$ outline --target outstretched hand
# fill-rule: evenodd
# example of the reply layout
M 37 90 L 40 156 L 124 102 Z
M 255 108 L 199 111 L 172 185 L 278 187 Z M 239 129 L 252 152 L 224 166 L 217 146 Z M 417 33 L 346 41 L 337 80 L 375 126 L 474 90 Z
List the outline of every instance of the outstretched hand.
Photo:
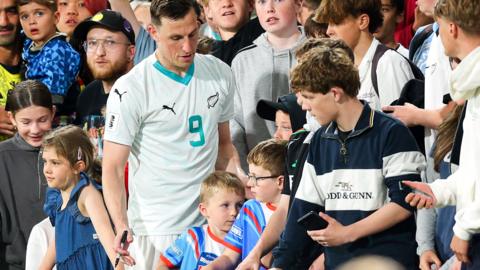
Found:
M 428 184 L 420 182 L 412 181 L 402 181 L 403 184 L 417 191 L 417 192 L 413 193 L 409 193 L 404 200 L 413 207 L 420 209 L 425 208 L 432 208 L 436 203 L 436 199 L 434 194 L 432 190 Z

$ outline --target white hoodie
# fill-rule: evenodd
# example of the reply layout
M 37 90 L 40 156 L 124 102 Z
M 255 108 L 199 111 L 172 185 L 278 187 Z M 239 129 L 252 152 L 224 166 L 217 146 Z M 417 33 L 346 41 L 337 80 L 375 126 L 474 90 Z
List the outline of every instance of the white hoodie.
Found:
M 468 100 L 465 119 L 463 123 L 464 132 L 461 149 L 459 169 L 444 181 L 436 181 L 430 185 L 437 200 L 437 207 L 441 207 L 447 205 L 457 205 L 457 212 L 455 217 L 456 223 L 453 229 L 456 236 L 464 240 L 470 240 L 473 234 L 480 233 L 480 47 L 470 53 L 451 74 L 451 86 L 452 96 L 454 100 L 462 99 Z

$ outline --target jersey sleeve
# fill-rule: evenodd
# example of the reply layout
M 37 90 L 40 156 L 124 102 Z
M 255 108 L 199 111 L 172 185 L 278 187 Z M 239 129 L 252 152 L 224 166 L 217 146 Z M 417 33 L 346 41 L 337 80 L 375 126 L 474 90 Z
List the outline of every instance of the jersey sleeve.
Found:
M 121 77 L 116 82 L 111 89 L 107 102 L 104 140 L 124 145 L 132 146 L 136 134 L 139 129 L 141 121 L 141 109 L 146 106 L 140 102 L 142 93 L 143 93 L 141 89 L 131 82 L 132 78 Z
M 226 64 L 225 67 L 226 71 L 227 69 L 227 74 L 225 77 L 227 81 L 226 80 L 227 89 L 225 89 L 225 99 L 223 103 L 221 117 L 220 115 L 219 122 L 225 122 L 231 120 L 234 116 L 234 96 L 237 91 L 236 88 L 235 80 L 232 72 L 230 68 Z
M 167 248 L 164 253 L 160 255 L 160 259 L 167 267 L 172 268 L 179 268 L 184 260 L 186 254 L 189 247 L 188 242 L 189 235 L 187 230 L 178 237 L 172 245 Z
M 240 254 L 242 253 L 243 242 L 244 234 L 244 226 L 246 217 L 245 210 L 246 205 L 244 204 L 241 209 L 239 214 L 230 230 L 224 238 L 226 247 Z

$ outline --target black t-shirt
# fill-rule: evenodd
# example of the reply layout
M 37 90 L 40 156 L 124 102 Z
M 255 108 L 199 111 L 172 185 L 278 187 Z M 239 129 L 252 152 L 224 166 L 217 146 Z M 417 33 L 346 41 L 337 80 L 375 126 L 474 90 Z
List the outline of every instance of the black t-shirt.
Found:
M 309 144 L 304 142 L 309 133 L 309 132 L 305 130 L 301 130 L 291 135 L 287 148 L 285 164 L 285 177 L 286 181 L 284 183 L 282 194 L 291 196 L 290 206 L 292 202 L 299 185 L 302 174 L 303 168 L 308 154 Z
M 86 121 L 88 121 L 91 116 L 104 116 L 104 108 L 106 105 L 108 97 L 108 94 L 105 93 L 102 82 L 99 80 L 95 80 L 88 85 L 85 89 L 78 97 L 76 109 L 76 118 L 75 123 L 78 125 L 84 125 Z
M 258 18 L 255 18 L 246 23 L 232 38 L 227 41 L 220 41 L 214 42 L 212 50 L 212 55 L 213 55 L 229 65 L 230 65 L 237 52 L 247 46 L 251 45 L 256 38 L 266 31 L 261 27 Z

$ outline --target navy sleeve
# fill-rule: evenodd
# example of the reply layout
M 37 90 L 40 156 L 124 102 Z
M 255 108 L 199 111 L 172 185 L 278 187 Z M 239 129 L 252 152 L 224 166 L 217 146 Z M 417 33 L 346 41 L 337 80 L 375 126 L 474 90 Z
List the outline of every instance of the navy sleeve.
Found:
M 384 150 L 382 154 L 383 164 L 383 173 L 386 185 L 388 189 L 388 194 L 390 201 L 398 204 L 409 211 L 415 210 L 410 205 L 405 202 L 405 198 L 412 190 L 402 185 L 401 181 L 405 180 L 416 181 L 421 181 L 420 173 L 425 169 L 425 158 L 419 150 L 415 140 L 406 126 L 396 122 L 390 129 L 386 138 Z

